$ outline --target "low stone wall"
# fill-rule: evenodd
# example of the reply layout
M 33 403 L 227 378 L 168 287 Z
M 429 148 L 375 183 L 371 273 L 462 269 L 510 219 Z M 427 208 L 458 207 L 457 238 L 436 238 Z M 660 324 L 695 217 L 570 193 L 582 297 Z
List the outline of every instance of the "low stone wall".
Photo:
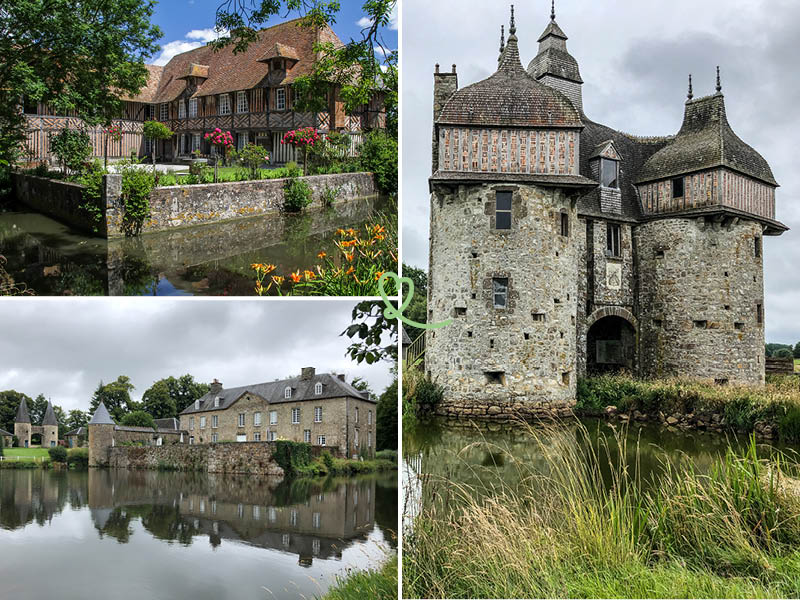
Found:
M 150 218 L 143 224 L 142 233 L 158 232 L 172 229 L 277 213 L 283 209 L 285 179 L 273 179 L 238 182 L 162 187 L 153 190 L 150 202 Z M 312 190 L 312 202 L 308 208 L 323 206 L 323 194 L 327 188 L 338 189 L 337 201 L 345 201 L 377 194 L 372 174 L 364 172 L 311 176 L 303 178 Z M 110 198 L 107 216 L 108 237 L 123 236 L 121 200 Z
M 190 445 L 180 444 L 152 447 L 135 447 L 117 446 L 109 449 L 109 467 L 128 469 L 156 469 L 190 471 L 202 471 L 210 473 L 231 473 L 283 477 L 283 470 L 273 459 L 274 444 L 266 442 L 244 442 L 242 443 Z
M 436 415 L 451 418 L 459 418 L 464 417 L 477 420 L 488 420 L 500 422 L 508 422 L 522 420 L 554 419 L 571 416 L 573 412 L 574 400 L 567 402 L 549 401 L 545 399 L 518 397 L 507 399 L 479 399 L 467 397 L 455 400 L 445 399 L 437 405 L 435 411 Z
M 103 219 L 100 223 L 95 222 L 88 212 L 80 207 L 84 202 L 84 186 L 78 184 L 52 179 L 17 173 L 12 173 L 13 186 L 17 200 L 39 212 L 43 213 L 81 231 L 94 235 L 105 235 Z

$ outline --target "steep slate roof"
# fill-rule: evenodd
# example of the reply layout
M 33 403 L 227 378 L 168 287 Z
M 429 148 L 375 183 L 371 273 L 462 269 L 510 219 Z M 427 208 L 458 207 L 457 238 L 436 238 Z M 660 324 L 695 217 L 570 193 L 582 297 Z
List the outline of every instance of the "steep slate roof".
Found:
M 637 182 L 645 182 L 668 178 L 696 171 L 723 166 L 750 176 L 774 186 L 778 185 L 766 160 L 756 151 L 744 142 L 734 133 L 727 120 L 723 94 L 719 92 L 711 96 L 687 101 L 684 119 L 681 129 L 672 142 L 649 159 L 638 173 Z
M 159 419 L 154 419 L 154 422 L 158 430 L 180 430 L 178 418 L 161 418 Z
M 31 423 L 31 422 L 27 406 L 24 397 L 21 401 L 17 411 L 15 419 L 15 423 Z
M 101 401 L 95 411 L 89 424 L 115 424 L 103 402 Z
M 376 399 L 369 398 L 364 394 L 332 374 L 315 374 L 312 378 L 304 380 L 298 377 L 276 381 L 224 389 L 215 393 L 209 392 L 200 399 L 200 408 L 195 410 L 195 402 L 191 404 L 179 414 L 187 414 L 217 410 L 224 410 L 230 407 L 244 394 L 248 392 L 262 397 L 270 404 L 286 403 L 307 400 L 313 400 L 344 397 L 351 397 L 376 403 Z M 321 395 L 314 394 L 314 385 L 320 381 L 323 385 L 323 390 Z M 292 397 L 287 399 L 283 396 L 287 386 L 292 386 Z M 214 400 L 217 396 L 221 399 L 220 406 L 215 409 Z
M 57 426 L 58 424 L 52 405 L 50 401 L 48 401 L 46 410 L 45 414 L 43 418 L 42 425 Z
M 512 20 L 511 34 L 501 56 L 497 71 L 487 79 L 457 90 L 446 102 L 437 121 L 438 124 L 470 125 L 496 127 L 565 127 L 580 128 L 582 124 L 579 113 L 566 96 L 554 89 L 538 82 L 526 73 L 520 61 L 518 42 Z
M 0 436 L 7 437 L 13 437 L 13 434 L 1 428 L 0 429 Z
M 235 55 L 231 45 L 217 51 L 206 45 L 174 56 L 163 68 L 155 94 L 147 100 L 135 100 L 160 103 L 172 101 L 185 90 L 187 82 L 183 80 L 191 70 L 191 65 L 207 66 L 207 78 L 201 83 L 192 97 L 198 97 L 253 88 L 259 85 L 269 73 L 269 65 L 258 61 L 276 47 L 293 48 L 299 61 L 288 69 L 281 81 L 271 81 L 271 85 L 285 85 L 294 81 L 297 77 L 311 73 L 316 56 L 313 47 L 316 42 L 331 42 L 338 46 L 344 45 L 329 26 L 318 30 L 300 25 L 301 19 L 295 19 L 258 31 L 258 40 L 250 44 L 245 52 Z
M 75 436 L 88 435 L 88 431 L 87 428 L 83 427 L 79 427 L 79 428 L 74 429 L 64 434 L 65 437 L 70 436 Z

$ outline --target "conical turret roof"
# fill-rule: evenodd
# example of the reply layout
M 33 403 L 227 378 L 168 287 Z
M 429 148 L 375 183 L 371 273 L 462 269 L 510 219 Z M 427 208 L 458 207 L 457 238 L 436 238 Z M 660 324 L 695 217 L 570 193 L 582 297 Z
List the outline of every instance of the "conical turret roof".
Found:
M 17 411 L 15 419 L 15 423 L 31 423 L 31 422 L 27 406 L 24 397 L 21 401 Z
M 539 50 L 536 57 L 531 60 L 526 71 L 537 80 L 549 75 L 578 83 L 583 83 L 577 61 L 567 50 L 566 42 L 568 38 L 555 20 L 555 6 L 551 13 L 551 20 L 538 40 L 539 44 Z
M 115 424 L 110 415 L 103 402 L 101 401 L 98 406 L 93 415 L 89 425 L 110 424 Z
M 46 410 L 45 414 L 43 418 L 42 425 L 48 425 L 57 426 L 58 424 L 51 401 L 48 401 Z

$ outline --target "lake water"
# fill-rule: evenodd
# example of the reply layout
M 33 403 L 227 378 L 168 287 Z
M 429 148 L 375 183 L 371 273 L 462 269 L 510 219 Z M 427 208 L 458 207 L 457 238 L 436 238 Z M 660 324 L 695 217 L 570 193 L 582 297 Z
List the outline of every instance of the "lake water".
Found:
M 190 598 L 194 600 L 303 599 L 319 596 L 350 570 L 377 566 L 396 549 L 397 503 L 397 474 L 321 480 L 270 481 L 266 479 L 216 475 L 92 469 L 88 473 L 33 470 L 0 470 L 0 597 L 32 600 L 106 598 L 125 600 Z
M 340 202 L 329 208 L 308 210 L 300 214 L 280 214 L 142 235 L 136 238 L 110 240 L 86 236 L 55 220 L 20 206 L 0 207 L 0 254 L 7 258 L 6 271 L 18 282 L 23 282 L 40 295 L 254 295 L 255 275 L 250 266 L 254 263 L 276 264 L 278 275 L 309 268 L 319 263 L 316 255 L 322 250 L 333 257 L 335 233 L 338 228 L 360 228 L 380 212 L 395 209 L 386 198 L 376 197 Z

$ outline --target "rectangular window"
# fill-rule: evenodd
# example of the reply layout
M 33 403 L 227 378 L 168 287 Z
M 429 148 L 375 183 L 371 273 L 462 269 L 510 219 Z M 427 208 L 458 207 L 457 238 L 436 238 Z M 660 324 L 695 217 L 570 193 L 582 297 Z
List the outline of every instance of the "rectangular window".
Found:
M 277 411 L 273 410 L 269 412 L 269 421 L 270 425 L 276 425 L 278 421 Z
M 372 446 L 372 436 L 371 432 L 368 432 L 368 448 L 371 448 Z
M 164 121 L 168 120 L 169 108 L 168 104 L 164 103 L 160 105 L 160 121 Z
M 492 282 L 493 292 L 493 304 L 495 308 L 504 309 L 507 307 L 508 291 L 508 278 L 493 278 Z
M 621 228 L 619 224 L 607 223 L 607 256 L 617 258 L 621 256 Z
M 354 443 L 357 448 L 359 445 L 359 430 L 357 429 L 355 430 Z
M 186 106 L 185 101 L 181 100 L 178 103 L 178 117 L 181 119 L 186 118 Z
M 325 436 L 318 436 L 318 443 L 317 445 L 321 446 L 325 446 L 326 444 L 326 440 Z
M 256 442 L 260 442 L 261 440 L 261 433 L 259 432 L 255 432 L 254 435 L 254 441 Z
M 190 430 L 193 430 L 194 428 L 194 417 L 192 416 L 189 421 L 190 421 Z
M 231 113 L 230 100 L 230 96 L 227 94 L 221 94 L 219 97 L 219 104 L 218 115 L 227 115 Z
M 372 423 L 372 412 L 370 409 L 368 412 L 368 425 L 371 425 Z
M 217 428 L 218 426 L 218 415 L 213 415 L 212 418 L 212 428 Z
M 292 421 L 292 424 L 299 424 L 300 422 L 300 408 L 292 408 L 291 417 Z
M 246 413 L 239 413 L 238 418 L 238 426 L 240 427 L 244 427 L 245 425 L 246 417 Z
M 246 133 L 239 133 L 237 136 L 237 150 L 240 151 L 247 145 L 248 141 L 248 134 Z
M 355 409 L 355 423 L 358 423 L 359 421 L 359 409 L 357 406 Z
M 270 430 L 267 434 L 267 440 L 270 441 L 275 441 L 276 439 L 276 433 L 274 430 Z
M 218 434 L 216 433 L 212 433 L 211 438 L 212 443 L 216 443 L 218 440 Z
M 610 159 L 601 158 L 601 187 L 616 189 L 619 187 L 618 182 L 618 162 Z
M 261 424 L 261 412 L 255 412 L 253 422 L 254 426 L 260 426 Z
M 311 443 L 311 430 L 304 430 L 304 442 L 309 443 Z
M 247 95 L 245 91 L 237 91 L 237 96 L 236 113 L 244 113 L 248 112 L 248 108 Z
M 758 236 L 757 235 L 754 239 L 754 254 L 755 258 L 760 258 L 762 254 L 762 238 Z
M 197 116 L 197 111 L 198 101 L 195 97 L 189 100 L 188 111 L 188 117 L 192 118 Z
M 200 418 L 200 428 L 202 429 L 206 427 L 206 418 L 207 417 L 203 416 L 201 417 Z
M 322 421 L 322 407 L 315 407 L 314 412 L 314 422 L 317 423 L 321 423 Z
M 756 308 L 756 312 L 757 322 L 759 325 L 763 324 L 763 308 L 762 304 L 757 304 Z
M 560 212 L 560 224 L 561 236 L 569 237 L 569 214 L 565 212 Z
M 312 515 L 312 524 L 314 528 L 320 528 L 321 526 L 321 513 L 315 511 Z
M 672 198 L 682 198 L 684 195 L 684 178 L 677 178 L 672 180 Z
M 200 134 L 192 134 L 192 151 L 199 151 L 200 149 L 201 138 Z
M 496 196 L 495 228 L 499 230 L 511 230 L 512 214 L 512 192 L 503 192 L 497 191 Z
M 281 111 L 286 109 L 286 94 L 285 89 L 276 89 L 276 110 Z
M 148 119 L 151 120 L 155 120 L 156 108 L 154 104 L 148 106 Z

